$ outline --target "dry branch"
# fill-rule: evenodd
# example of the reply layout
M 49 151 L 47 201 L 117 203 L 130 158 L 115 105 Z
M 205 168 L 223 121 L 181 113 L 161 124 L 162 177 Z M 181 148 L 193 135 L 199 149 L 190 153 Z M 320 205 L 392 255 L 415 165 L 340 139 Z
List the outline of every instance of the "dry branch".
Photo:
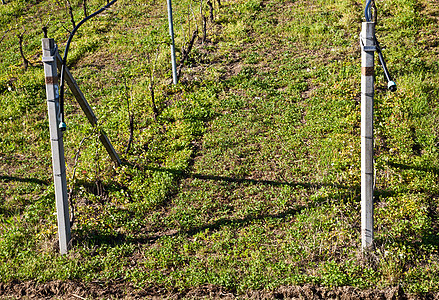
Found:
M 83 0 L 83 5 L 84 17 L 86 18 L 88 16 L 87 9 L 87 0 Z
M 66 0 L 68 10 L 70 17 L 70 18 L 73 28 L 73 30 L 76 26 L 73 14 L 73 9 L 69 0 Z
M 157 48 L 155 60 L 152 66 L 150 73 L 150 82 L 149 87 L 151 99 L 152 108 L 153 110 L 153 115 L 155 121 L 158 115 L 158 110 L 155 101 L 155 80 L 154 82 L 155 69 L 157 62 L 159 54 L 160 44 Z M 147 57 L 148 63 L 151 64 L 150 58 L 150 54 L 148 52 Z
M 6 30 L 4 34 L 0 40 L 0 44 L 6 36 L 7 34 L 10 30 L 9 28 L 8 30 Z
M 179 70 L 178 77 L 180 77 L 181 69 L 185 61 L 189 58 L 189 54 L 191 51 L 196 38 L 198 37 L 198 30 L 195 30 L 189 43 L 187 48 L 186 50 L 183 46 L 182 51 L 182 57 L 179 63 Z
M 22 58 L 23 62 L 23 67 L 24 65 L 25 70 L 27 70 L 28 66 L 31 65 L 31 64 L 27 58 L 25 57 L 23 47 L 23 38 L 26 31 L 21 32 L 23 33 L 17 35 L 17 36 L 19 40 L 19 46 L 20 54 Z
M 210 0 L 208 0 L 207 3 L 207 4 L 209 7 L 210 17 L 210 21 L 213 22 L 214 20 L 214 16 L 213 11 L 214 11 L 212 3 Z
M 125 154 L 128 154 L 131 147 L 133 141 L 134 127 L 134 112 L 131 111 L 130 106 L 130 100 L 132 97 L 128 95 L 128 89 L 126 81 L 126 77 L 124 81 L 125 91 L 125 96 L 127 104 L 127 108 L 129 116 L 129 128 L 130 134 L 127 147 L 126 146 Z

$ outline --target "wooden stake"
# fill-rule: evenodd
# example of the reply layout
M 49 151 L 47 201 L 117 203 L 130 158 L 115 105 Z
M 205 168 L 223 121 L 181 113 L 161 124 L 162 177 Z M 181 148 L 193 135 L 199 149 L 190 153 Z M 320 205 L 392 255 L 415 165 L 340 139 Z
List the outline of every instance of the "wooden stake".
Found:
M 66 176 L 66 172 L 63 141 L 63 134 L 59 127 L 59 92 L 57 71 L 56 60 L 57 50 L 53 39 L 42 38 L 43 60 L 45 76 L 47 101 L 52 155 L 53 172 L 54 180 L 58 228 L 60 253 L 65 255 L 68 251 L 71 234 Z

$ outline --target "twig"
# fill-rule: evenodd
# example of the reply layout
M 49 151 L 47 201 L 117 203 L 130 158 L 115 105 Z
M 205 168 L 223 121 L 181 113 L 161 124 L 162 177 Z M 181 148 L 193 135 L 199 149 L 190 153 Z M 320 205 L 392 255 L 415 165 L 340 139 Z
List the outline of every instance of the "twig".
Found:
M 8 30 L 6 30 L 4 34 L 0 40 L 0 44 L 6 36 L 7 34 L 10 30 L 9 28 Z
M 191 16 L 190 11 L 190 3 L 189 1 L 187 15 L 188 31 L 189 33 L 191 30 L 191 23 L 190 14 Z M 185 41 L 185 34 L 186 36 L 185 32 L 184 27 L 182 22 L 183 33 L 184 37 L 184 43 Z
M 24 32 L 18 35 L 17 36 L 19 40 L 19 46 L 20 54 L 22 58 L 23 62 L 23 65 L 24 67 L 26 71 L 30 63 L 31 66 L 32 64 L 26 58 L 24 55 L 23 46 L 23 38 L 26 31 L 26 29 Z
M 73 200 L 73 191 L 75 183 L 76 175 L 76 170 L 82 147 L 83 143 L 87 140 L 94 136 L 93 134 L 92 136 L 88 136 L 83 138 L 80 142 L 78 148 L 78 149 L 75 155 L 74 166 L 72 174 L 72 177 L 69 191 L 68 192 L 68 201 L 71 208 L 72 219 L 70 221 L 71 227 L 74 223 L 75 219 L 75 206 Z
M 211 1 L 209 0 L 207 2 L 208 7 L 209 5 L 210 17 L 210 21 L 212 22 L 214 21 L 213 6 Z
M 73 9 L 71 5 L 69 0 L 66 0 L 67 6 L 71 21 L 73 28 L 77 27 L 76 26 L 73 14 Z
M 202 43 L 204 44 L 206 40 L 207 36 L 207 17 L 203 16 L 202 15 L 203 21 L 203 32 Z
M 87 0 L 83 0 L 83 5 L 84 17 L 87 17 L 88 16 L 87 9 Z
M 127 108 L 129 116 L 129 124 L 130 136 L 129 138 L 127 147 L 125 151 L 125 154 L 128 154 L 129 151 L 133 140 L 134 122 L 134 114 L 130 109 L 130 98 L 132 97 L 128 97 L 128 89 L 126 81 L 126 78 L 124 78 L 125 94 L 127 104 Z
M 179 63 L 179 66 L 178 77 L 180 77 L 181 69 L 184 63 L 188 58 L 191 51 L 196 38 L 198 35 L 198 30 L 195 30 L 189 43 L 187 50 L 183 47 L 182 50 L 182 57 Z
M 192 17 L 194 21 L 196 27 L 196 31 L 198 31 L 198 25 L 195 14 L 192 7 L 191 2 L 189 4 L 189 8 L 192 13 Z
M 86 298 L 80 296 L 72 293 L 71 295 L 79 299 L 86 300 Z
M 180 24 L 183 30 L 182 29 L 183 33 L 183 43 L 187 42 L 186 41 L 186 33 L 183 26 L 183 23 L 181 15 L 179 16 L 180 20 Z M 189 24 L 189 29 L 190 27 L 190 22 Z
M 102 182 L 100 178 L 100 170 L 101 172 L 100 165 L 100 152 L 98 147 L 99 145 L 99 143 L 97 143 L 95 155 L 96 168 L 95 169 L 95 175 L 96 181 L 95 179 L 96 191 L 96 195 L 99 196 L 103 196 L 104 194 L 104 188 L 102 184 Z M 97 141 L 99 138 L 100 137 L 97 137 Z
M 63 28 L 70 34 L 71 33 L 71 29 L 70 31 L 66 26 L 65 27 L 63 23 L 60 23 Z
M 42 28 L 44 38 L 48 38 L 48 28 L 45 26 L 43 27 Z
M 155 60 L 152 67 L 150 74 L 150 82 L 149 86 L 153 113 L 153 115 L 155 121 L 158 115 L 158 110 L 155 101 L 155 84 L 154 79 L 155 69 L 159 55 L 160 43 L 157 48 Z M 148 63 L 152 63 L 150 61 L 150 55 L 148 52 L 147 57 Z
M 200 16 L 203 17 L 203 0 L 200 0 Z

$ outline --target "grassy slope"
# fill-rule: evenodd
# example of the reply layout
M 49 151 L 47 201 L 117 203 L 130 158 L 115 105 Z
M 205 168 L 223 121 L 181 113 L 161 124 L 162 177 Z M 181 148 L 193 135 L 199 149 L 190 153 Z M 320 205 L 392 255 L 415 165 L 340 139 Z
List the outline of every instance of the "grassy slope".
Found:
M 23 72 L 12 31 L 2 42 L 1 85 L 1 111 L 0 166 L 0 274 L 2 281 L 67 279 L 112 281 L 122 279 L 140 286 L 158 285 L 183 289 L 208 283 L 220 285 L 238 293 L 251 289 L 271 289 L 281 285 L 312 283 L 327 286 L 386 287 L 400 284 L 406 292 L 438 291 L 438 185 L 437 116 L 438 78 L 437 1 L 395 0 L 379 2 L 378 38 L 386 47 L 385 56 L 400 89 L 394 95 L 386 92 L 382 72 L 377 68 L 376 123 L 376 250 L 367 261 L 361 257 L 359 208 L 360 154 L 359 55 L 358 36 L 363 4 L 353 1 L 251 1 L 224 1 L 221 10 L 215 5 L 215 23 L 209 23 L 208 41 L 196 46 L 183 72 L 182 84 L 171 88 L 166 46 L 159 44 L 167 40 L 165 9 L 162 5 L 122 1 L 106 15 L 85 25 L 77 37 L 69 59 L 74 74 L 118 151 L 124 153 L 128 138 L 128 102 L 135 119 L 134 144 L 129 153 L 121 155 L 128 163 L 115 170 L 98 143 L 93 130 L 71 100 L 67 106 L 69 130 L 65 137 L 69 182 L 73 187 L 77 219 L 74 228 L 73 251 L 63 258 L 56 252 L 56 231 L 42 68 L 37 65 Z M 40 52 L 38 28 L 29 27 L 29 22 L 39 16 L 42 24 L 47 21 L 46 7 L 55 8 L 50 34 L 59 42 L 67 36 L 59 21 L 65 12 L 56 5 L 43 2 L 34 5 L 12 0 L 7 6 L 2 6 L 2 29 L 11 27 L 18 14 L 27 30 L 25 51 L 36 65 Z M 180 2 L 175 10 L 178 49 L 188 40 L 195 27 L 195 17 L 201 30 L 198 3 Z M 160 114 L 154 121 L 148 85 L 157 47 L 159 53 L 155 69 L 156 97 Z M 85 138 L 76 168 L 76 177 L 72 177 L 78 145 Z M 17 78 L 11 92 L 6 84 L 12 77 Z M 75 11 L 78 19 L 83 11 L 78 7 Z

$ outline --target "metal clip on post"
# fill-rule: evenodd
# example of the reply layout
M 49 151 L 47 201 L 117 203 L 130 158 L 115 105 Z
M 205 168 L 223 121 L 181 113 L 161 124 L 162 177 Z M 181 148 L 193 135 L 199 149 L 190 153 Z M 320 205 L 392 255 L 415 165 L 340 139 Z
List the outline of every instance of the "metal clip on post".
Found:
M 388 83 L 388 89 L 394 93 L 397 89 L 396 83 L 393 81 L 385 62 L 381 49 L 380 45 L 375 35 L 376 52 L 378 53 L 379 60 L 384 72 L 384 74 Z M 365 17 L 367 22 L 372 22 L 377 23 L 377 8 L 376 8 L 374 0 L 369 0 L 366 4 L 365 13 Z M 372 7 L 374 11 L 373 15 L 372 13 Z

